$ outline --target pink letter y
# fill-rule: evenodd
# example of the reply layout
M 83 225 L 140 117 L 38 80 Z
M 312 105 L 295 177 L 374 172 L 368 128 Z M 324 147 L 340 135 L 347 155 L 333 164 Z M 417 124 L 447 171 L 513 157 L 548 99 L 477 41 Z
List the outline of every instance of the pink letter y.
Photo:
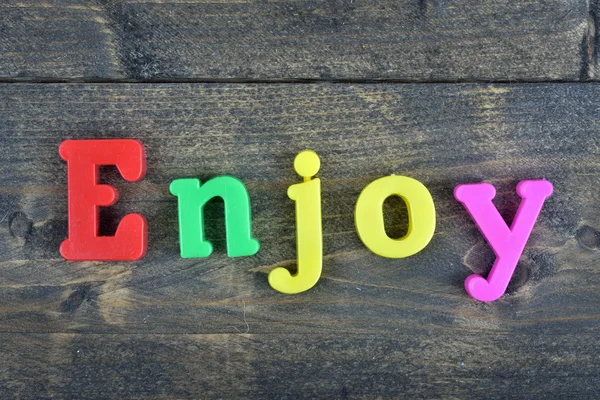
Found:
M 552 194 L 553 188 L 552 184 L 545 180 L 526 180 L 519 183 L 516 189 L 522 200 L 510 228 L 509 228 L 492 202 L 496 192 L 495 188 L 490 184 L 485 183 L 460 185 L 455 188 L 454 197 L 463 204 L 487 240 L 496 255 L 496 259 L 487 279 L 477 274 L 471 275 L 465 280 L 465 288 L 469 295 L 478 300 L 486 302 L 497 300 L 504 294 L 545 200 Z

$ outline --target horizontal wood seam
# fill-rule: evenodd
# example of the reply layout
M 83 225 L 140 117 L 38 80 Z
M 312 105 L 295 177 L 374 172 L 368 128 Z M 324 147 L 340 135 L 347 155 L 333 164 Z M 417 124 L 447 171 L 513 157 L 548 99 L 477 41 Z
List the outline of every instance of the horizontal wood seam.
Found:
M 126 79 L 101 79 L 89 78 L 75 79 L 67 78 L 63 79 L 49 78 L 0 78 L 0 84 L 121 84 L 259 84 L 317 84 L 321 83 L 328 84 L 445 84 L 528 84 L 551 83 L 563 84 L 594 83 L 594 81 L 587 79 L 578 80 L 544 79 L 537 80 L 533 79 L 521 80 L 497 79 L 433 80 L 380 79 L 237 79 L 233 78 L 213 79 L 150 79 L 146 80 Z M 588 69 L 587 63 L 582 68 Z M 593 70 L 593 66 L 588 67 Z

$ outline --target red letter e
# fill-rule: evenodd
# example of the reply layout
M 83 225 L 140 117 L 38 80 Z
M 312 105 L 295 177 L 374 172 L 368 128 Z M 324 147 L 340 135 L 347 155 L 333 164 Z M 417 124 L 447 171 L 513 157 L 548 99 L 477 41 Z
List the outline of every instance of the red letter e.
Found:
M 102 139 L 100 140 L 66 140 L 59 146 L 59 154 L 68 164 L 68 239 L 62 242 L 60 249 L 61 256 L 70 261 L 138 260 L 144 256 L 147 248 L 147 222 L 141 214 L 128 214 L 121 220 L 114 236 L 98 236 L 99 220 L 99 206 L 112 206 L 118 199 L 118 191 L 110 185 L 98 184 L 98 165 L 115 165 L 125 180 L 132 182 L 141 180 L 145 176 L 146 167 L 145 152 L 143 146 L 139 141 L 131 139 Z

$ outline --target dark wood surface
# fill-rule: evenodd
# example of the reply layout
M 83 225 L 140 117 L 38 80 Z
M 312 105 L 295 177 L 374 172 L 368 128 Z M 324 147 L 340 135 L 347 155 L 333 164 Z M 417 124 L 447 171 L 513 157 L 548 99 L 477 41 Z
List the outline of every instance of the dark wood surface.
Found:
M 441 0 L 170 1 L 166 0 L 0 0 L 0 399 L 600 399 L 600 88 L 597 84 L 600 14 L 596 0 L 501 1 Z M 140 262 L 64 262 L 57 250 L 67 234 L 66 164 L 58 156 L 58 145 L 66 138 L 132 137 L 141 140 L 147 149 L 148 172 L 142 183 L 124 183 L 114 168 L 102 168 L 102 180 L 119 188 L 121 201 L 101 212 L 101 233 L 111 234 L 124 214 L 141 211 L 150 223 L 148 255 Z M 452 198 L 457 183 L 492 182 L 499 191 L 495 203 L 509 222 L 520 203 L 514 187 L 522 179 L 547 178 L 556 190 L 545 204 L 505 296 L 487 305 L 471 299 L 463 289 L 464 279 L 473 272 L 486 274 L 495 256 L 462 205 Z M 364 247 L 356 234 L 352 215 L 358 194 L 371 180 L 391 174 L 407 175 L 424 182 L 434 197 L 438 222 L 434 239 L 421 253 L 403 260 L 381 259 Z M 207 205 L 208 235 L 215 245 L 215 253 L 207 259 L 181 259 L 178 250 L 176 198 L 167 191 L 170 180 L 183 177 L 206 179 L 225 173 L 244 180 L 252 198 L 254 232 L 263 247 L 254 257 L 226 258 L 222 202 Z M 292 297 L 273 291 L 267 283 L 267 272 L 278 266 L 295 267 L 294 203 L 286 197 L 287 186 L 300 181 L 291 166 L 296 153 L 306 148 L 315 149 L 322 159 L 324 268 L 321 280 L 309 291 Z M 398 237 L 407 230 L 404 203 L 392 200 L 385 204 L 388 233 Z
M 0 335 L 0 398 L 130 398 L 163 399 L 190 398 L 380 399 L 401 398 L 456 399 L 598 398 L 600 394 L 599 322 L 600 164 L 599 86 L 594 84 L 275 84 L 0 84 Z M 145 214 L 150 224 L 148 256 L 139 262 L 65 262 L 57 250 L 67 233 L 66 166 L 56 151 L 64 138 L 135 137 L 147 148 L 148 172 L 142 183 L 124 183 L 113 168 L 103 169 L 103 180 L 121 189 L 121 201 L 103 213 L 102 231 L 109 234 L 123 214 L 136 210 Z M 461 285 L 470 272 L 486 273 L 494 256 L 465 209 L 451 196 L 457 183 L 487 181 L 498 187 L 497 205 L 509 222 L 517 209 L 516 182 L 530 178 L 547 178 L 555 185 L 555 194 L 547 200 L 505 297 L 487 305 L 469 298 Z M 353 209 L 360 190 L 373 179 L 394 173 L 415 177 L 431 190 L 439 219 L 434 239 L 421 253 L 403 260 L 383 259 L 369 252 L 358 239 L 353 222 Z M 263 246 L 256 256 L 228 260 L 224 252 L 222 203 L 208 206 L 208 235 L 216 244 L 215 254 L 205 259 L 181 259 L 178 254 L 176 198 L 168 193 L 169 181 L 183 176 L 205 179 L 223 174 L 232 174 L 246 182 L 252 201 L 255 234 Z M 324 256 L 323 277 L 311 291 L 291 296 L 274 292 L 267 283 L 267 273 L 276 266 L 295 265 L 294 206 L 285 194 L 288 186 L 299 181 L 292 168 L 293 155 L 306 147 L 317 151 L 322 161 Z M 386 209 L 390 234 L 399 236 L 407 227 L 394 202 Z
M 108 80 L 112 79 L 155 80 L 184 79 L 292 80 L 301 79 L 336 80 L 367 80 L 390 79 L 409 81 L 481 81 L 574 80 L 594 78 L 596 74 L 596 1 L 578 0 L 503 0 L 491 1 L 469 0 L 287 0 L 279 1 L 57 0 L 3 0 L 0 4 L 0 78 L 18 80 Z

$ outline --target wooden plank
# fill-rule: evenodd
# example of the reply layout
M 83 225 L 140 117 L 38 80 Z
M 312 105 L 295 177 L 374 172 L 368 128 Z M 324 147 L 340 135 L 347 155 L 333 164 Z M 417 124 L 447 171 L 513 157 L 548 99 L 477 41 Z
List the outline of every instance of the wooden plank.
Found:
M 538 398 L 552 392 L 554 398 L 596 398 L 600 390 L 598 347 L 600 280 L 596 265 L 600 248 L 600 142 L 596 85 L 559 84 L 483 85 L 210 84 L 114 85 L 0 84 L 0 352 L 7 362 L 0 365 L 0 395 L 7 397 L 101 397 L 100 389 L 114 397 L 175 398 L 420 398 Z M 104 180 L 121 189 L 121 201 L 103 213 L 103 231 L 110 232 L 125 212 L 142 211 L 150 223 L 150 250 L 140 262 L 68 263 L 58 256 L 58 246 L 66 236 L 66 167 L 56 150 L 64 138 L 134 137 L 146 144 L 149 171 L 142 183 L 125 184 L 113 169 L 104 169 Z M 545 204 L 507 293 L 501 300 L 485 304 L 469 299 L 461 285 L 471 272 L 486 273 L 494 256 L 463 207 L 453 199 L 452 190 L 459 183 L 487 181 L 498 187 L 496 203 L 505 219 L 511 220 L 517 208 L 516 182 L 530 178 L 546 178 L 555 184 L 555 193 Z M 423 251 L 407 259 L 391 260 L 372 255 L 361 243 L 354 228 L 353 210 L 358 193 L 373 179 L 394 173 L 415 177 L 431 190 L 439 219 L 434 239 Z M 256 256 L 229 260 L 224 254 L 222 205 L 208 207 L 208 235 L 216 245 L 215 254 L 205 259 L 181 259 L 178 255 L 176 200 L 168 191 L 169 181 L 183 176 L 206 179 L 223 174 L 234 174 L 246 183 L 252 199 L 255 236 L 261 241 L 262 249 Z M 324 274 L 313 290 L 295 296 L 280 295 L 268 286 L 267 273 L 277 265 L 295 265 L 294 203 L 286 197 L 287 186 L 300 181 L 291 168 L 294 155 L 305 147 L 315 149 L 322 158 Z M 399 212 L 387 208 L 390 229 L 397 234 L 407 227 Z
M 466 398 L 477 399 L 569 398 L 592 399 L 598 395 L 598 357 L 594 354 L 582 354 L 581 347 L 592 348 L 597 345 L 592 335 L 572 332 L 568 335 L 542 334 L 538 335 L 500 332 L 471 333 L 449 328 L 403 332 L 404 326 L 399 332 L 358 334 L 335 332 L 327 334 L 279 334 L 267 335 L 244 333 L 210 335 L 194 334 L 176 335 L 144 334 L 132 336 L 113 334 L 3 334 L 0 346 L 3 356 L 0 379 L 0 392 L 7 394 L 19 393 L 22 398 L 73 398 L 96 399 L 116 398 L 173 399 L 215 398 L 250 399 L 395 399 L 399 398 L 430 399 Z
M 446 81 L 467 80 L 576 80 L 593 75 L 595 36 L 587 0 L 518 1 L 506 0 L 490 2 L 471 0 L 450 1 L 410 0 L 343 0 L 223 1 L 105 0 L 93 3 L 71 0 L 9 0 L 0 5 L 0 77 L 20 79 L 134 79 L 141 80 L 198 79 L 203 80 L 226 79 L 286 79 Z
M 86 79 L 124 77 L 119 58 L 118 41 L 109 25 L 103 8 L 96 4 L 78 0 L 3 0 L 0 6 L 0 78 L 31 79 Z

